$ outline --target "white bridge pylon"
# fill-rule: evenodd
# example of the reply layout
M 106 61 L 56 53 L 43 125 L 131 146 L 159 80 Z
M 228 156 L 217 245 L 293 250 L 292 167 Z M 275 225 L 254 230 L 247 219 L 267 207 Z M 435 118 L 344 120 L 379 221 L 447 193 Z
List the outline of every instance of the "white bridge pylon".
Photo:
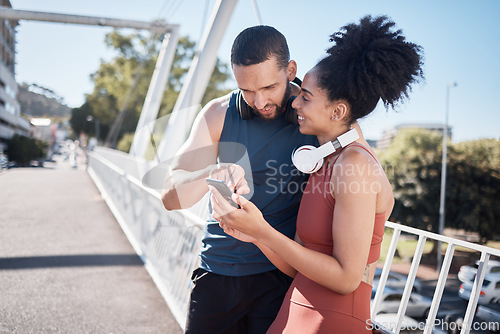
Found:
M 16 10 L 9 7 L 0 6 L 0 18 L 15 20 L 26 20 L 88 25 L 107 26 L 118 28 L 127 28 L 147 30 L 158 33 L 165 34 L 138 123 L 132 145 L 129 153 L 138 158 L 143 158 L 151 139 L 154 123 L 157 119 L 162 98 L 170 71 L 178 41 L 179 25 L 167 24 L 162 19 L 150 22 L 100 17 L 87 16 L 20 10 Z M 173 156 L 186 139 L 217 61 L 217 52 L 224 34 L 238 0 L 220 0 L 215 4 L 209 27 L 200 42 L 199 47 L 194 58 L 171 115 L 170 120 L 162 140 L 158 146 L 157 159 L 163 161 Z
M 162 161 L 169 160 L 186 140 L 204 94 L 216 64 L 217 58 L 217 52 L 224 34 L 238 0 L 219 0 L 215 5 L 210 22 L 210 26 L 206 31 L 202 39 L 199 44 L 199 48 L 194 58 L 178 98 L 172 112 L 169 122 L 162 139 L 158 147 L 157 157 Z M 149 131 L 143 131 L 145 135 Z
M 179 25 L 173 24 L 167 24 L 162 20 L 156 20 L 151 22 L 100 17 L 75 15 L 22 10 L 16 10 L 9 7 L 0 6 L 0 18 L 12 20 L 26 20 L 59 23 L 101 26 L 120 28 L 129 28 L 141 30 L 147 30 L 159 34 L 164 34 L 162 45 L 155 67 L 154 73 L 152 77 L 141 113 L 137 129 L 139 129 L 149 122 L 154 121 L 157 117 L 162 97 L 170 71 L 178 42 L 178 37 Z M 150 138 L 144 134 L 141 138 L 134 138 L 133 148 L 143 156 Z

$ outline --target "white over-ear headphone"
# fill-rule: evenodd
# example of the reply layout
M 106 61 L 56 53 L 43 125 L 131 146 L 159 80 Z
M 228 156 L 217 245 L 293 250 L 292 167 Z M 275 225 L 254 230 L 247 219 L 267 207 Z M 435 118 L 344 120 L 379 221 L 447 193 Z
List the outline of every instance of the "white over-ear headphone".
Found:
M 333 153 L 338 149 L 347 146 L 359 138 L 358 132 L 353 128 L 340 136 L 335 140 L 326 143 L 317 148 L 310 145 L 306 145 L 299 148 L 292 153 L 292 162 L 299 171 L 309 174 L 317 171 L 323 166 L 323 158 Z

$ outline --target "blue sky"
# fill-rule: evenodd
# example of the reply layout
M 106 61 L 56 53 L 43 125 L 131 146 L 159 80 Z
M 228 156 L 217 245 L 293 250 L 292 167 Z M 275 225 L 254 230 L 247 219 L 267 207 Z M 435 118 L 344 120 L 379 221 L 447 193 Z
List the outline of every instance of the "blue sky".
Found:
M 458 86 L 450 89 L 449 123 L 453 128 L 454 142 L 482 138 L 500 138 L 500 104 L 497 100 L 500 90 L 500 0 L 417 0 L 371 0 L 335 1 L 320 0 L 298 1 L 257 0 L 263 23 L 274 26 L 287 37 L 292 57 L 298 62 L 300 78 L 321 58 L 329 45 L 328 38 L 344 24 L 357 21 L 364 15 L 387 15 L 393 19 L 408 39 L 424 47 L 426 81 L 414 87 L 409 99 L 394 112 L 380 108 L 360 122 L 366 138 L 378 139 L 385 129 L 404 123 L 443 123 L 445 118 L 446 88 L 449 83 L 457 82 Z M 18 82 L 35 83 L 51 89 L 61 96 L 71 108 L 83 104 L 85 94 L 93 90 L 89 75 L 97 70 L 101 59 L 110 59 L 114 54 L 104 46 L 104 36 L 111 28 L 83 26 L 27 21 L 22 21 L 18 28 L 16 78 Z M 17 9 L 130 19 L 150 21 L 159 18 L 181 25 L 180 33 L 198 41 L 215 4 L 216 0 L 134 0 L 92 0 L 78 1 L 56 0 L 11 0 L 13 8 Z M 228 62 L 232 41 L 241 30 L 258 23 L 250 0 L 239 0 L 219 50 L 219 57 Z M 205 9 L 208 5 L 208 18 Z

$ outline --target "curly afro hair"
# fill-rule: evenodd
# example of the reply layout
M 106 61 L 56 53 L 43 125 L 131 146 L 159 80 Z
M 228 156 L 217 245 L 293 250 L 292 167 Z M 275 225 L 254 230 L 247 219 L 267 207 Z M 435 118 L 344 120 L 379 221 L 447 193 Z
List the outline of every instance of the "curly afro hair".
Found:
M 342 27 L 340 31 L 330 35 L 330 41 L 336 43 L 327 50 L 328 55 L 316 65 L 319 87 L 325 90 L 330 101 L 343 100 L 350 104 L 351 110 L 349 124 L 371 113 L 381 98 L 387 110 L 390 107 L 394 109 L 395 105 L 408 95 L 412 84 L 424 78 L 422 69 L 423 63 L 422 47 L 406 41 L 401 30 L 392 31 L 395 24 L 385 16 L 376 17 L 366 16 L 361 19 L 359 24 L 349 24 Z

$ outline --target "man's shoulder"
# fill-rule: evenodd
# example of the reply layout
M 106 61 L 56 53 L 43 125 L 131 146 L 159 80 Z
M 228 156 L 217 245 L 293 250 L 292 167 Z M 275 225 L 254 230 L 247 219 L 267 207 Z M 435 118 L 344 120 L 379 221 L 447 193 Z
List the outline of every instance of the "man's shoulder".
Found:
M 228 108 L 231 97 L 233 93 L 234 92 L 231 92 L 221 97 L 216 98 L 210 101 L 205 107 L 205 115 L 208 117 L 220 117 L 221 115 L 225 115 L 226 112 Z
M 219 138 L 221 133 L 224 122 L 229 105 L 230 99 L 233 92 L 232 92 L 212 100 L 206 104 L 199 114 L 198 117 L 199 122 L 205 122 L 211 130 L 213 139 Z

